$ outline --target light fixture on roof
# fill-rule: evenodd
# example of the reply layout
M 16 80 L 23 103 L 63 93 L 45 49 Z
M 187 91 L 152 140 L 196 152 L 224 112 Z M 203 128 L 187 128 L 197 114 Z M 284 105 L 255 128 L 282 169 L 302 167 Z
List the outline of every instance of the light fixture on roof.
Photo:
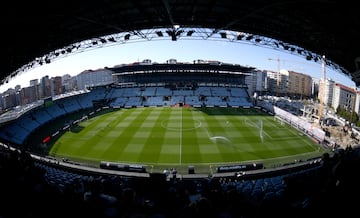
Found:
M 129 33 L 124 36 L 124 40 L 129 40 L 130 38 L 130 34 Z
M 183 30 L 171 29 L 173 30 L 168 30 L 166 31 L 169 36 L 171 37 L 172 41 L 176 41 L 179 36 L 184 32 Z
M 247 41 L 249 41 L 254 38 L 253 37 L 252 35 L 248 35 L 246 38 Z
M 159 37 L 163 37 L 163 33 L 160 31 L 156 31 L 156 33 Z
M 222 32 L 220 33 L 221 37 L 222 38 L 227 38 L 227 36 L 226 32 Z
M 237 40 L 242 40 L 244 36 L 245 35 L 240 34 L 237 36 Z
M 116 42 L 116 41 L 113 37 L 109 37 L 111 38 L 108 38 L 108 41 L 112 42 Z
M 190 30 L 187 32 L 187 36 L 191 36 L 194 32 L 194 30 Z
M 312 58 L 313 58 L 311 54 L 309 54 L 306 56 L 306 60 L 309 60 L 307 61 L 312 60 Z
M 47 64 L 51 63 L 51 59 L 48 57 L 45 58 L 45 63 Z
M 315 62 L 317 62 L 321 59 L 317 56 L 316 56 L 313 58 Z

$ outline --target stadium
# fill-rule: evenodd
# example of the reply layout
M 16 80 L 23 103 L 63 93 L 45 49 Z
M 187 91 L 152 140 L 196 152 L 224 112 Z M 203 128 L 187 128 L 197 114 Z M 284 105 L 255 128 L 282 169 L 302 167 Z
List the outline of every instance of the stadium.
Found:
M 10 109 L 0 116 L 0 218 L 23 217 L 112 217 L 131 218 L 135 217 L 168 218 L 198 217 L 217 218 L 310 217 L 314 216 L 335 217 L 354 216 L 358 205 L 359 180 L 355 173 L 359 170 L 360 150 L 352 146 L 337 150 L 328 145 L 324 131 L 265 98 L 249 95 L 245 80 L 253 68 L 219 62 L 201 63 L 140 63 L 109 67 L 117 81 L 109 84 L 94 85 L 59 96 L 55 96 Z M 232 43 L 242 43 L 269 48 L 300 56 L 309 61 L 318 62 L 326 54 L 326 65 L 348 75 L 358 86 L 360 69 L 358 41 L 359 35 L 357 8 L 351 4 L 332 1 L 248 1 L 188 1 L 176 0 L 148 1 L 109 0 L 92 3 L 80 0 L 65 4 L 61 2 L 8 2 L 2 17 L 4 31 L 2 35 L 4 51 L 1 75 L 1 86 L 29 69 L 48 64 L 57 59 L 102 46 L 160 39 L 175 41 L 183 39 L 220 40 Z
M 2 117 L 1 141 L 22 152 L 29 152 L 36 167 L 46 171 L 45 178 L 46 182 L 63 192 L 71 185 L 88 182 L 89 177 L 106 177 L 117 176 L 123 179 L 141 179 L 173 184 L 180 181 L 198 181 L 212 179 L 226 183 L 233 180 L 250 199 L 256 201 L 282 198 L 285 187 L 283 180 L 291 175 L 306 174 L 316 174 L 323 164 L 323 155 L 332 150 L 324 142 L 325 133 L 304 120 L 266 101 L 249 96 L 245 82 L 246 76 L 250 74 L 253 68 L 221 63 L 167 63 L 163 64 L 139 63 L 119 66 L 111 69 L 118 82 L 110 84 L 90 87 L 85 91 L 77 92 L 57 98 L 48 98 Z M 199 193 L 193 193 L 194 198 L 200 197 Z M 149 196 L 151 201 L 155 201 L 155 196 Z
M 20 116 L 16 114 L 16 120 L 1 130 L 3 140 L 18 146 L 29 145 L 28 149 L 34 153 L 38 152 L 42 156 L 79 164 L 83 162 L 96 167 L 117 169 L 121 171 L 142 171 L 152 173 L 161 172 L 165 169 L 176 168 L 179 173 L 184 174 L 188 167 L 208 176 L 218 172 L 234 172 L 250 169 L 255 165 L 254 169 L 282 165 L 319 158 L 326 149 L 323 145 L 324 132 L 297 118 L 292 118 L 291 114 L 263 103 L 263 106 L 254 104 L 255 100 L 247 93 L 245 78 L 252 69 L 236 65 L 217 63 L 200 63 L 188 64 L 184 63 L 160 64 L 138 63 L 111 69 L 118 82 L 98 87 L 92 87 L 83 93 L 52 100 L 51 98 L 45 99 L 43 104 L 33 108 Z M 286 125 L 295 129 L 289 131 Z M 273 131 L 273 127 L 282 131 Z M 228 166 L 232 170 L 225 170 Z

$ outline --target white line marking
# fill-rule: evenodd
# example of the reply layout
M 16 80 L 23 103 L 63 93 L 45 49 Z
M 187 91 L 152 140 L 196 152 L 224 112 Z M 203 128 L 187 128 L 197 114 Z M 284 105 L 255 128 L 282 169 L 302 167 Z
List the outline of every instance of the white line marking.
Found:
M 182 162 L 182 107 L 179 109 L 181 109 L 180 118 L 180 129 L 179 127 L 180 133 L 179 152 L 180 157 L 179 158 L 179 163 L 181 166 Z

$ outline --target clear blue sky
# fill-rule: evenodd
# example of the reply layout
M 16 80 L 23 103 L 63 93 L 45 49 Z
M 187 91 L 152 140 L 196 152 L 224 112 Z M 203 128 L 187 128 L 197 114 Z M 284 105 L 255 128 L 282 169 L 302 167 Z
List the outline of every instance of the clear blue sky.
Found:
M 4 92 L 9 88 L 14 88 L 18 83 L 23 87 L 27 87 L 31 79 L 40 78 L 46 75 L 52 76 L 60 76 L 67 74 L 74 76 L 85 70 L 90 69 L 94 70 L 99 68 L 110 67 L 118 64 L 129 63 L 150 59 L 154 62 L 164 63 L 169 59 L 176 59 L 180 62 L 191 62 L 198 59 L 209 60 L 216 60 L 228 63 L 237 64 L 254 67 L 261 70 L 267 70 L 278 71 L 278 64 L 277 59 L 280 58 L 280 69 L 290 70 L 306 74 L 320 79 L 322 75 L 322 68 L 320 63 L 316 63 L 312 61 L 307 61 L 304 57 L 290 54 L 283 51 L 235 42 L 207 40 L 197 40 L 181 39 L 177 41 L 167 40 L 157 40 L 132 43 L 127 43 L 89 50 L 80 53 L 72 54 L 66 57 L 56 59 L 52 63 L 37 67 L 21 74 L 0 87 L 0 92 Z M 327 67 L 326 72 L 327 78 L 330 78 L 342 84 L 353 88 L 356 84 L 347 76 L 346 76 Z

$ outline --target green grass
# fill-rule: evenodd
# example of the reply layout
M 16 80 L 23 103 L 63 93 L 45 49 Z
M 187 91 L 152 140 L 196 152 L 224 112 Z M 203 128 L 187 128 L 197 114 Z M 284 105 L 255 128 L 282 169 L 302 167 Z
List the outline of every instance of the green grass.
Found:
M 124 163 L 142 163 L 153 170 L 162 169 L 166 167 L 175 167 L 179 169 L 186 169 L 190 165 L 196 166 L 197 172 L 212 170 L 214 166 L 246 162 L 260 162 L 272 166 L 286 162 L 291 162 L 296 160 L 318 156 L 323 152 L 319 145 L 309 138 L 294 129 L 275 121 L 273 117 L 255 109 L 215 108 L 183 108 L 161 107 L 152 107 L 148 108 L 142 108 L 122 109 L 92 118 L 81 123 L 78 127 L 74 127 L 59 138 L 52 147 L 49 154 L 56 157 L 66 157 L 72 160 L 96 163 L 103 161 L 110 161 Z M 261 125 L 263 130 L 261 135 Z

